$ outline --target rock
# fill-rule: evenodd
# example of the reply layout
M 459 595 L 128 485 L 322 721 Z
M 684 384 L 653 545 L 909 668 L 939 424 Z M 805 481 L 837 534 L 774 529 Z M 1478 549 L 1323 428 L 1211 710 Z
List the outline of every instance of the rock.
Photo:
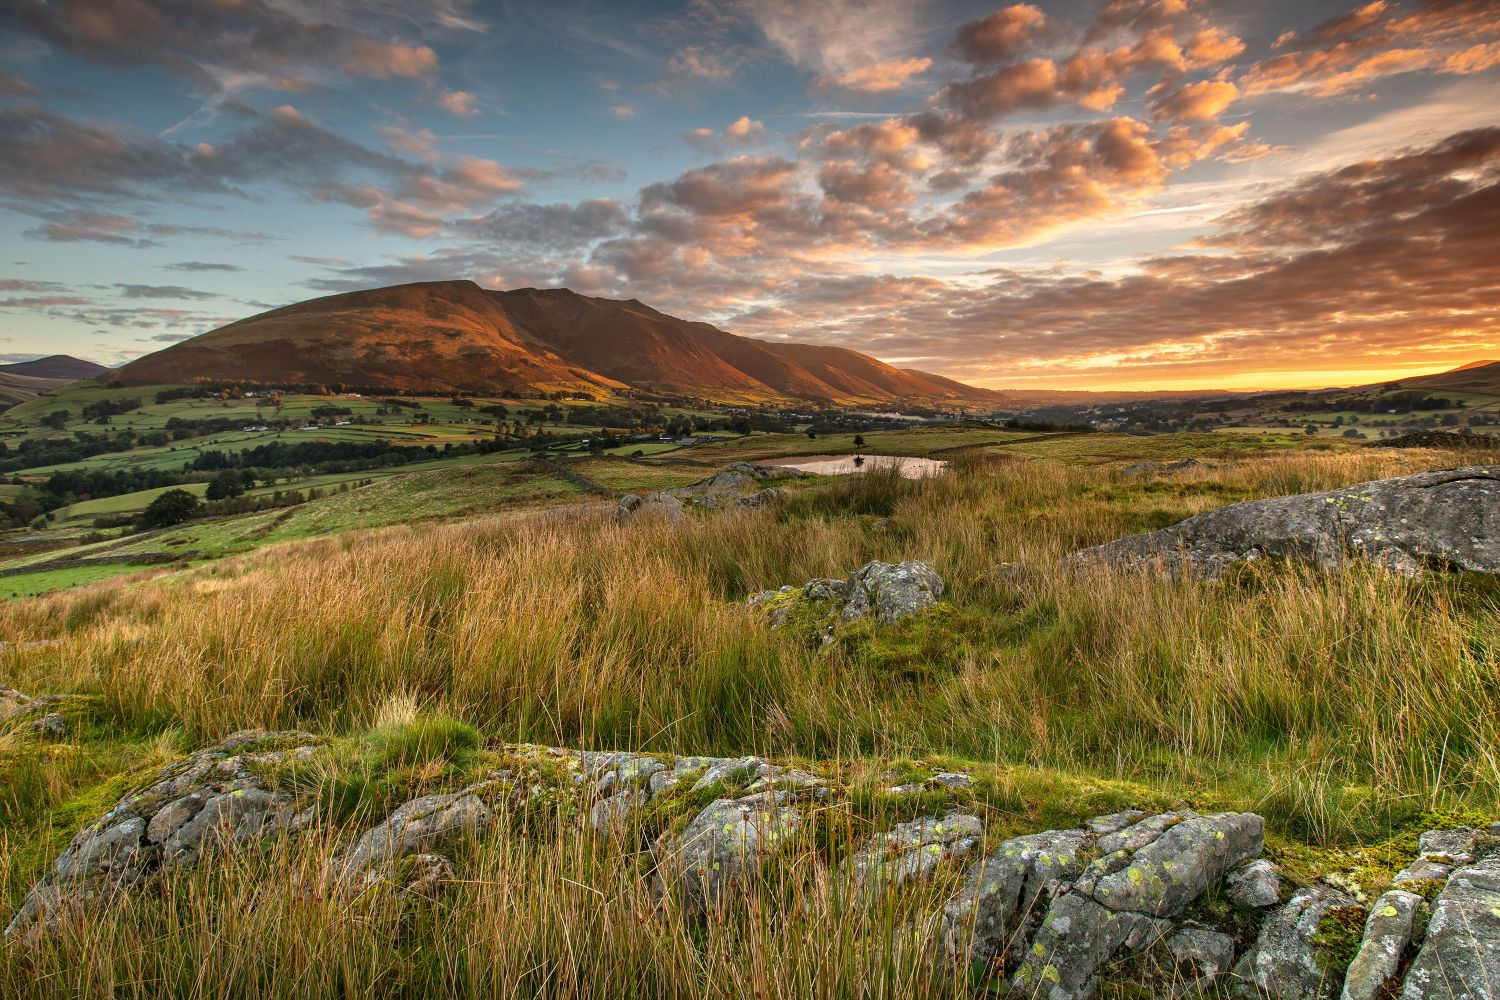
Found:
M 1425 903 L 1421 896 L 1396 889 L 1384 892 L 1371 909 L 1366 922 L 1360 949 L 1347 970 L 1340 1000 L 1381 1000 L 1392 995 L 1393 988 L 1399 986 L 1401 970 L 1406 949 L 1412 940 L 1414 919 Z
M 762 860 L 782 851 L 801 829 L 802 818 L 790 804 L 790 796 L 783 792 L 765 792 L 734 800 L 720 799 L 706 807 L 678 837 L 659 847 L 657 865 L 660 891 L 675 896 L 689 912 L 704 913 L 724 905 L 733 893 L 758 873 Z
M 737 498 L 734 505 L 740 508 L 757 508 L 773 506 L 784 501 L 787 495 L 787 491 L 779 487 L 768 487 Z
M 1428 567 L 1489 573 L 1500 572 L 1500 465 L 1443 470 L 1365 483 L 1339 490 L 1243 502 L 1201 514 L 1166 529 L 1121 539 L 1067 556 L 1063 565 L 1074 567 L 1103 562 L 1127 566 L 1161 566 L 1171 572 L 1213 578 L 1232 565 L 1261 557 L 1305 559 L 1330 568 L 1340 567 L 1352 556 L 1367 557 L 1395 571 L 1411 574 Z
M 430 853 L 421 853 L 409 857 L 402 873 L 399 889 L 404 894 L 431 897 L 437 895 L 444 885 L 455 880 L 456 874 L 452 861 L 444 856 Z
M 1263 820 L 1252 813 L 1202 815 L 1188 813 L 1158 832 L 1139 847 L 1105 847 L 1110 841 L 1138 842 L 1131 832 L 1154 824 L 1150 819 L 1099 840 L 1102 856 L 1088 867 L 1078 881 L 1077 889 L 1088 894 L 1110 910 L 1140 913 L 1159 918 L 1175 916 L 1221 880 L 1232 867 L 1259 854 L 1263 847 Z
M 882 623 L 892 624 L 917 613 L 937 602 L 944 592 L 944 583 L 930 564 L 918 560 L 892 564 L 873 561 L 857 569 L 847 580 L 848 600 L 839 616 L 841 622 L 846 623 L 872 615 Z
M 780 501 L 785 492 L 779 488 L 762 489 L 763 484 L 773 481 L 804 478 L 811 474 L 790 467 L 760 465 L 746 462 L 736 462 L 711 476 L 692 484 L 663 491 L 667 495 L 701 506 L 711 508 L 726 506 L 762 506 Z M 770 496 L 760 495 L 771 492 L 776 491 Z
M 943 937 L 950 952 L 989 962 L 1005 954 L 1008 949 L 1018 952 L 1025 939 L 1025 930 L 1039 921 L 1054 894 L 1083 871 L 1082 853 L 1090 846 L 1091 836 L 1084 830 L 1060 830 L 1022 836 L 1003 842 L 992 855 L 973 864 L 961 891 L 944 909 L 942 917 Z
M 1144 819 L 1148 816 L 1144 811 L 1132 809 L 1106 815 L 1095 817 L 1086 821 L 1085 828 L 1099 836 L 1115 833 Z
M 16 714 L 30 707 L 33 699 L 16 689 L 0 684 L 0 719 L 4 719 Z
M 910 561 L 894 564 L 872 561 L 855 570 L 846 580 L 812 579 L 799 588 L 788 585 L 774 591 L 761 591 L 748 598 L 747 604 L 766 613 L 769 624 L 774 628 L 785 625 L 795 611 L 802 614 L 822 630 L 826 641 L 836 626 L 872 616 L 880 622 L 894 624 L 936 603 L 944 592 L 944 583 L 931 565 L 920 561 Z
M 609 835 L 618 834 L 622 829 L 631 811 L 648 799 L 648 793 L 628 788 L 595 803 L 590 816 L 591 827 L 598 833 Z
M 1200 992 L 1213 984 L 1231 968 L 1234 956 L 1234 940 L 1227 934 L 1200 928 L 1182 928 L 1167 939 L 1167 948 L 1180 967 L 1185 967 L 1196 989 Z
M 268 787 L 258 773 L 261 767 L 304 759 L 313 752 L 317 739 L 309 734 L 243 731 L 157 771 L 146 786 L 123 797 L 97 821 L 79 831 L 40 884 L 34 886 L 6 929 L 6 936 L 32 929 L 36 925 L 51 926 L 64 912 L 80 908 L 104 892 L 135 885 L 162 872 L 191 868 L 213 851 L 295 832 L 311 820 L 313 810 L 300 804 L 293 794 Z
M 950 789 L 968 789 L 973 787 L 973 780 L 970 775 L 961 773 L 940 772 L 929 779 L 930 783 Z
M 406 856 L 426 852 L 428 848 L 447 839 L 479 832 L 495 821 L 495 814 L 485 799 L 508 787 L 507 783 L 494 779 L 472 785 L 455 792 L 423 796 L 408 802 L 395 810 L 383 821 L 364 833 L 354 845 L 333 860 L 335 877 L 344 882 L 360 884 L 371 871 L 378 874 Z
M 1419 850 L 1423 860 L 1457 866 L 1472 864 L 1476 857 L 1476 852 L 1481 841 L 1482 834 L 1476 829 L 1467 827 L 1453 829 L 1427 831 L 1419 837 Z
M 1147 946 L 1164 933 L 1170 924 L 1141 914 L 1110 911 L 1086 895 L 1070 892 L 1056 898 L 1036 933 L 1022 963 L 1010 980 L 1010 988 L 1020 996 L 1040 996 L 1052 1000 L 1072 1000 L 1090 995 L 1095 987 L 1098 971 L 1119 949 L 1138 950 Z
M 1281 880 L 1279 871 L 1274 863 L 1265 859 L 1257 859 L 1230 872 L 1225 881 L 1225 897 L 1233 904 L 1245 909 L 1259 909 L 1275 905 L 1280 902 Z
M 1122 476 L 1129 478 L 1138 478 L 1155 472 L 1162 467 L 1162 463 L 1151 461 L 1139 461 L 1125 466 L 1121 471 Z
M 1093 991 L 1099 971 L 1121 949 L 1138 951 L 1171 931 L 1171 920 L 1219 882 L 1233 866 L 1260 853 L 1264 823 L 1258 815 L 1227 813 L 1204 815 L 1185 810 L 1142 819 L 1098 839 L 1099 857 L 1087 865 L 1072 885 L 1055 897 L 1011 983 L 1012 988 L 1058 1000 L 1086 997 Z M 1101 817 L 1100 826 L 1113 826 L 1115 817 Z
M 1494 854 L 1475 864 L 1456 871 L 1435 902 L 1424 941 L 1405 978 L 1400 1000 L 1496 1000 L 1500 995 L 1500 854 Z
M 930 875 L 940 864 L 968 853 L 978 845 L 983 832 L 981 822 L 977 817 L 964 813 L 953 812 L 941 817 L 928 817 L 897 825 L 890 831 L 873 839 L 845 861 L 845 871 L 854 883 L 862 888 L 880 888 L 884 886 L 899 886 Z
M 1393 877 L 1392 882 L 1398 884 L 1416 881 L 1435 880 L 1446 880 L 1451 874 L 1454 866 L 1420 858 Z
M 1322 967 L 1314 938 L 1325 916 L 1336 908 L 1355 906 L 1355 900 L 1344 891 L 1325 885 L 1316 885 L 1297 891 L 1286 904 L 1272 911 L 1263 923 L 1256 941 L 1236 966 L 1237 994 L 1246 997 L 1275 997 L 1285 1000 L 1331 999 L 1337 995 L 1342 983 L 1342 972 L 1331 972 Z
M 683 522 L 686 517 L 681 501 L 670 494 L 659 492 L 644 495 L 628 494 L 620 497 L 613 511 L 613 517 L 617 522 L 624 523 L 640 518 L 657 518 L 673 523 Z
M 41 739 L 54 741 L 66 739 L 68 735 L 68 727 L 63 716 L 55 712 L 46 714 L 35 722 L 33 727 L 35 732 Z

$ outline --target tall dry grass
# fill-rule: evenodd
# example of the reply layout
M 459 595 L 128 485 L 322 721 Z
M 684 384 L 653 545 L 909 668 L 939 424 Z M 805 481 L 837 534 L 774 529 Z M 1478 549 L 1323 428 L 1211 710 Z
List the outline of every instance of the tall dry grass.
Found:
M 1263 567 L 1218 584 L 1132 574 L 1061 575 L 1049 569 L 1060 554 L 1244 497 L 1334 486 L 1456 462 L 1450 454 L 1370 452 L 1260 457 L 1164 480 L 1124 481 L 1113 469 L 969 455 L 947 475 L 913 482 L 873 477 L 822 483 L 780 511 L 729 512 L 672 524 L 616 525 L 603 515 L 385 530 L 279 547 L 174 579 L 133 586 L 113 585 L 0 607 L 0 637 L 15 642 L 58 637 L 62 644 L 0 655 L 2 679 L 23 689 L 98 691 L 121 730 L 141 733 L 179 725 L 196 741 L 248 726 L 342 730 L 368 725 L 394 694 L 461 716 L 493 739 L 715 753 L 949 755 L 1072 768 L 1212 788 L 1241 802 L 1264 801 L 1310 823 L 1290 774 L 1329 772 L 1332 786 L 1365 785 L 1382 801 L 1493 800 L 1499 786 L 1496 592 L 1441 576 L 1409 581 L 1366 566 L 1331 574 L 1308 567 Z M 916 622 L 910 630 L 933 629 L 941 666 L 919 676 L 893 669 L 879 637 L 822 649 L 771 631 L 742 605 L 747 592 L 822 576 L 841 576 L 870 558 L 932 560 L 946 579 L 959 623 Z M 997 584 L 987 571 L 1000 562 L 1034 567 L 1020 583 Z

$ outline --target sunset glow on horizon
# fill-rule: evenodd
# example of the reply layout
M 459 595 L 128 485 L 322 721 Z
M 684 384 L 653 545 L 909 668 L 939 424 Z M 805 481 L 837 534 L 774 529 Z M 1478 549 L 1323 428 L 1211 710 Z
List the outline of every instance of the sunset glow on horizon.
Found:
M 15 0 L 0 7 L 0 361 L 64 353 L 116 365 L 246 316 L 317 295 L 411 281 L 468 278 L 493 288 L 566 286 L 584 294 L 631 300 L 747 336 L 849 347 L 892 362 L 991 388 L 1121 391 L 1306 388 L 1400 380 L 1500 356 L 1500 6 L 1486 0 L 1230 3 L 1225 0 L 1068 0 L 1012 4 L 958 0 L 702 0 L 532 3 L 303 0 L 211 5 L 194 0 Z

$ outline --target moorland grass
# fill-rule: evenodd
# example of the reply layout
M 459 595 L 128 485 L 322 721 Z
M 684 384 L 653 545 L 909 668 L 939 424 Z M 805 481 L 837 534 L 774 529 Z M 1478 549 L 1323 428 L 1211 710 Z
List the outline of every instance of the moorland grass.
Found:
M 445 768 L 466 769 L 491 740 L 832 761 L 873 778 L 855 798 L 877 814 L 887 806 L 878 783 L 910 761 L 970 767 L 999 829 L 1035 829 L 1127 803 L 1257 809 L 1289 856 L 1347 856 L 1447 815 L 1493 814 L 1500 791 L 1500 593 L 1489 581 L 1442 573 L 1406 579 L 1363 564 L 1335 571 L 1260 563 L 1213 583 L 1123 572 L 1057 573 L 1059 555 L 1243 498 L 1326 488 L 1460 462 L 1446 453 L 1363 450 L 1250 456 L 1160 479 L 1123 479 L 1116 468 L 983 453 L 957 456 L 946 475 L 911 482 L 870 475 L 800 485 L 781 508 L 694 515 L 683 525 L 644 521 L 619 526 L 602 510 L 383 529 L 273 547 L 182 575 L 133 586 L 105 585 L 0 607 L 0 639 L 60 643 L 0 652 L 0 674 L 21 690 L 90 693 L 92 740 L 195 746 L 241 727 L 310 728 L 344 740 L 352 774 L 394 769 L 420 783 Z M 111 903 L 95 918 L 42 945 L 0 953 L 0 989 L 35 995 L 362 995 L 959 996 L 968 972 L 902 948 L 898 927 L 932 900 L 854 909 L 807 871 L 746 896 L 720 924 L 705 927 L 661 909 L 644 865 L 611 863 L 577 824 L 558 824 L 549 836 L 493 839 L 463 867 L 459 886 L 432 907 L 375 897 L 354 907 L 324 895 L 311 873 L 329 847 L 314 836 Z M 949 583 L 945 605 L 896 628 L 858 626 L 826 646 L 771 629 L 743 601 L 754 590 L 845 573 L 869 559 L 930 559 Z M 0 841 L 1 899 L 17 900 L 82 802 L 98 805 L 97 767 L 26 777 L 32 816 L 10 816 Z M 374 792 L 358 783 L 343 786 L 342 823 Z

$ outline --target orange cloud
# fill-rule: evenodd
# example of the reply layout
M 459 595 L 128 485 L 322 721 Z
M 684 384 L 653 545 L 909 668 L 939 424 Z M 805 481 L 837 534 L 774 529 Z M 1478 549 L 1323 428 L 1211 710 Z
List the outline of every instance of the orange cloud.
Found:
M 924 57 L 914 57 L 874 63 L 834 75 L 821 77 L 817 82 L 818 87 L 828 89 L 840 89 L 869 94 L 880 94 L 898 90 L 905 86 L 916 76 L 926 71 L 932 64 L 932 59 Z

